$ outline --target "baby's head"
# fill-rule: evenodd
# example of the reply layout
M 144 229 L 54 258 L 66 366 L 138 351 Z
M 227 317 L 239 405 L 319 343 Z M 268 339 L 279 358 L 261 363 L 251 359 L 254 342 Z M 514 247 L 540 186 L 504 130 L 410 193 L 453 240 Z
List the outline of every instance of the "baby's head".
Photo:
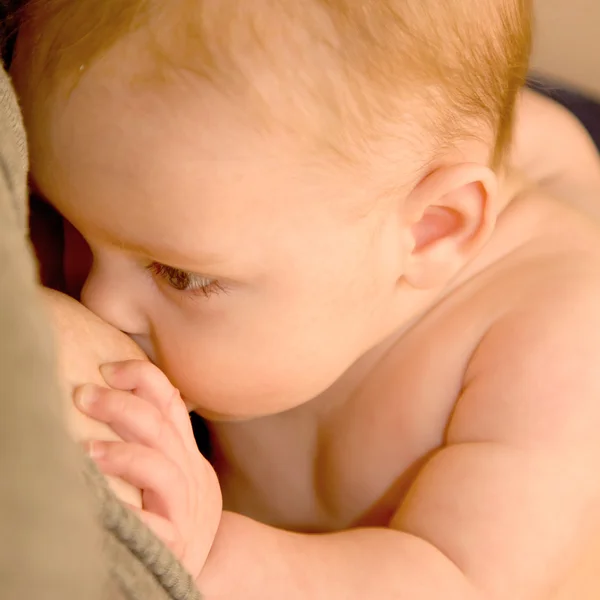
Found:
M 515 99 L 527 70 L 530 0 L 277 0 L 169 0 L 41 0 L 31 3 L 16 56 L 14 72 L 29 130 L 33 178 L 40 190 L 83 234 L 94 252 L 94 265 L 83 292 L 83 301 L 106 320 L 132 335 L 163 369 L 200 413 L 217 418 L 247 417 L 278 412 L 303 403 L 331 386 L 352 364 L 414 317 L 478 250 L 490 235 L 496 213 L 495 169 L 501 164 L 509 141 Z

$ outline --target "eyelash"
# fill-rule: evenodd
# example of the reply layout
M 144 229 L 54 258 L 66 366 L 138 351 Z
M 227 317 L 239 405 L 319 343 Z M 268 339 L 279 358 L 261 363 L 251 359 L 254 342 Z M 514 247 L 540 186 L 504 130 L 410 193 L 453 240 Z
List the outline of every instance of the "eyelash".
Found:
M 218 280 L 212 280 L 208 278 L 159 263 L 154 262 L 146 267 L 154 276 L 163 280 L 172 288 L 180 292 L 198 293 L 203 295 L 208 298 L 212 295 L 225 291 L 223 287 Z

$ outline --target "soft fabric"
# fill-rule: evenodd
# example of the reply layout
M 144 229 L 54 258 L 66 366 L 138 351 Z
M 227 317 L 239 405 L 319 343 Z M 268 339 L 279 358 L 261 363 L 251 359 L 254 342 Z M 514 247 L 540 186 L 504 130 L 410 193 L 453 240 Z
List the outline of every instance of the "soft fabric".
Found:
M 67 434 L 61 409 L 63 400 L 57 383 L 53 341 L 40 299 L 35 263 L 28 239 L 26 223 L 26 183 L 27 163 L 25 138 L 15 98 L 7 77 L 0 66 L 0 475 L 0 597 L 8 599 L 69 600 L 199 600 L 199 595 L 192 580 L 162 543 L 116 500 L 93 465 L 85 460 Z

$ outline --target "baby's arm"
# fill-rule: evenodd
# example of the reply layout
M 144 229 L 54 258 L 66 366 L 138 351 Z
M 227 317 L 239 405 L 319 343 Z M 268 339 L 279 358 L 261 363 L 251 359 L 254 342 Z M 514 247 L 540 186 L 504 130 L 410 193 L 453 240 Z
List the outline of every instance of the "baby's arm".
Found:
M 600 157 L 587 131 L 575 116 L 559 104 L 533 91 L 524 90 L 517 109 L 514 131 L 514 141 L 510 164 L 532 181 L 554 196 L 576 205 L 588 213 L 600 218 Z

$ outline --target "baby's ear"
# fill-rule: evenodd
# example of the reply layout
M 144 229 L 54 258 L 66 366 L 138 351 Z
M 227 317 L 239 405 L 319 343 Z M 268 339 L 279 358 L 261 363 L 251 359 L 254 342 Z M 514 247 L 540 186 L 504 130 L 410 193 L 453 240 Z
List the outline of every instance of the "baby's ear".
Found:
M 404 209 L 404 222 L 410 247 L 410 253 L 405 262 L 404 278 L 408 284 L 416 288 L 425 289 L 444 285 L 457 274 L 464 265 L 472 259 L 489 239 L 494 229 L 497 215 L 497 178 L 492 170 L 479 164 L 465 163 L 458 165 L 440 167 L 420 182 L 407 199 Z

